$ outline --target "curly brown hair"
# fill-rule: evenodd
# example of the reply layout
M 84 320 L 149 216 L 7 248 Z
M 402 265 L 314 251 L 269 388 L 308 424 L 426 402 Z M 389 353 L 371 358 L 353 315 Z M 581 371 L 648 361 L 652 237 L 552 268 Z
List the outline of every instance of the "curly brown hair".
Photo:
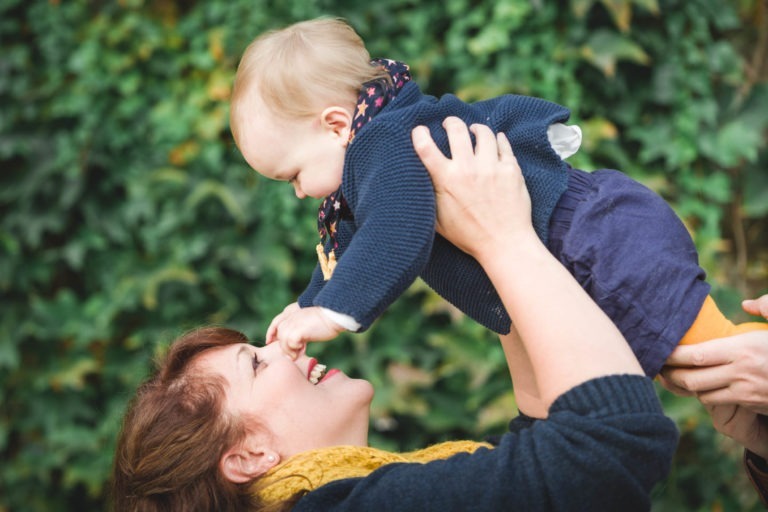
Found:
M 240 511 L 265 510 L 250 486 L 254 483 L 235 484 L 224 477 L 219 469 L 219 462 L 225 451 L 243 440 L 247 432 L 244 420 L 228 414 L 224 407 L 225 383 L 221 376 L 195 371 L 194 359 L 204 351 L 237 343 L 248 343 L 247 336 L 237 331 L 220 327 L 205 327 L 188 332 L 176 340 L 158 364 L 155 375 L 141 385 L 128 407 L 117 443 L 113 469 L 112 495 L 115 512 L 224 511 Z M 288 508 L 291 504 L 285 503 L 279 508 Z

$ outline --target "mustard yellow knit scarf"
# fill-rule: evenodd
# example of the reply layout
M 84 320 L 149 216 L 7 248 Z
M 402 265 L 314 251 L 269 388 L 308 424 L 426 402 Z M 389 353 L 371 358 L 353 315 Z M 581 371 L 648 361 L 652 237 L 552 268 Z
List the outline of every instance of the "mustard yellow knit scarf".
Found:
M 330 482 L 345 478 L 364 477 L 383 465 L 400 462 L 411 463 L 424 463 L 435 460 L 445 459 L 457 453 L 472 453 L 481 447 L 493 448 L 489 444 L 470 441 L 453 441 L 434 445 L 424 449 L 411 452 L 395 453 L 369 447 L 349 446 L 340 446 L 318 449 L 298 454 L 271 470 L 255 484 L 255 490 L 261 499 L 268 503 L 284 501 L 299 492 L 308 492 Z

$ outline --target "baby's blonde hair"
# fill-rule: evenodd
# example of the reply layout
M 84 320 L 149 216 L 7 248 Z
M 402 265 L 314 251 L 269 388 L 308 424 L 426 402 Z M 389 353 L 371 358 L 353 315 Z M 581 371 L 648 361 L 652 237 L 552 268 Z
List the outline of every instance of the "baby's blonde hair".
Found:
M 266 32 L 255 39 L 246 49 L 238 67 L 232 94 L 230 118 L 233 135 L 238 140 L 238 109 L 255 88 L 263 101 L 274 114 L 287 118 L 307 118 L 319 113 L 328 106 L 339 105 L 353 110 L 360 90 L 364 83 L 379 79 L 390 80 L 384 68 L 370 64 L 370 56 L 363 42 L 354 29 L 341 19 L 331 18 L 320 18 L 294 24 L 283 29 Z

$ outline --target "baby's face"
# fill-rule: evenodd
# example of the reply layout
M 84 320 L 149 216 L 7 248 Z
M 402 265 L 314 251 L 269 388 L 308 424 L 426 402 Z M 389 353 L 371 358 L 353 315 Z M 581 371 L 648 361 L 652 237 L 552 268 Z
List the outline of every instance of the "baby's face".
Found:
M 285 119 L 275 115 L 261 102 L 259 98 L 245 101 L 240 107 L 242 111 L 239 116 L 239 148 L 249 165 L 260 174 L 270 179 L 289 182 L 293 185 L 297 197 L 302 198 L 308 197 L 322 198 L 336 191 L 341 183 L 346 148 L 348 135 L 341 134 L 323 122 L 320 116 L 304 119 Z

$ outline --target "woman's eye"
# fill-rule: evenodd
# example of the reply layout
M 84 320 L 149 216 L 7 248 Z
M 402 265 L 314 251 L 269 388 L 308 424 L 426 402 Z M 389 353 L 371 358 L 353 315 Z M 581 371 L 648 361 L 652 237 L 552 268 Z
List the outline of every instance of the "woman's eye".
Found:
M 261 363 L 258 358 L 258 355 L 254 353 L 254 355 L 252 359 L 252 364 L 254 372 L 255 373 L 258 369 L 261 364 Z

